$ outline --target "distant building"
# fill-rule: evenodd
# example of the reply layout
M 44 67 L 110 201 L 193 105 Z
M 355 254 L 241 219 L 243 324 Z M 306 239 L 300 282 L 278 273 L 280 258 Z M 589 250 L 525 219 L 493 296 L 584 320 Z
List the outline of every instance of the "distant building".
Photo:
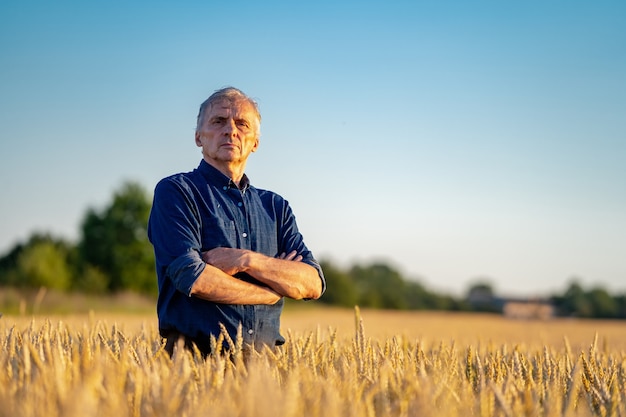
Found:
M 537 299 L 509 299 L 504 301 L 502 312 L 505 317 L 516 319 L 533 319 L 546 320 L 555 316 L 555 308 L 549 301 Z
M 531 319 L 546 320 L 555 316 L 555 308 L 550 301 L 537 298 L 516 298 L 498 297 L 487 291 L 471 291 L 466 301 L 471 305 L 474 310 L 478 311 L 500 313 L 508 318 L 515 319 Z

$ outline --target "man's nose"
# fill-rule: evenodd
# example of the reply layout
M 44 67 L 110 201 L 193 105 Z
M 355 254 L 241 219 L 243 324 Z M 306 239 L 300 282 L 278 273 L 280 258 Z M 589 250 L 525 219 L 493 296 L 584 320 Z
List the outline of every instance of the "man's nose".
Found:
M 223 133 L 228 136 L 234 136 L 236 133 L 237 128 L 234 120 L 230 119 L 224 124 Z

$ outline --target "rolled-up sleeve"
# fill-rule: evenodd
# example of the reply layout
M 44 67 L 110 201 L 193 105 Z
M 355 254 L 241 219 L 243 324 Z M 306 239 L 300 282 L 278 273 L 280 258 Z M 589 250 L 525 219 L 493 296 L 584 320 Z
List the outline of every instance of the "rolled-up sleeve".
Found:
M 190 296 L 192 286 L 206 266 L 198 252 L 194 251 L 189 251 L 189 252 L 180 256 L 170 263 L 166 270 L 166 275 L 173 283 L 177 290 Z
M 280 252 L 287 253 L 294 251 L 303 257 L 302 262 L 312 266 L 317 270 L 322 286 L 321 295 L 326 291 L 326 280 L 319 262 L 315 259 L 312 252 L 306 246 L 302 235 L 299 231 L 296 220 L 296 218 L 289 204 L 286 200 L 281 200 L 284 205 L 282 210 L 283 216 L 282 226 L 280 229 L 280 239 L 281 245 Z
M 311 256 L 307 259 L 303 259 L 303 262 L 310 265 L 316 269 L 318 273 L 320 280 L 321 280 L 322 288 L 320 295 L 320 296 L 323 295 L 326 289 L 326 282 L 324 274 L 322 269 L 319 263 L 316 259 Z
M 187 184 L 169 178 L 160 182 L 155 188 L 153 204 L 150 216 L 148 231 L 149 238 L 154 247 L 160 288 L 165 284 L 164 280 L 169 280 L 177 290 L 189 296 L 192 285 L 204 269 L 206 265 L 203 261 L 200 254 L 201 242 L 201 226 L 196 206 L 193 202 L 192 193 Z

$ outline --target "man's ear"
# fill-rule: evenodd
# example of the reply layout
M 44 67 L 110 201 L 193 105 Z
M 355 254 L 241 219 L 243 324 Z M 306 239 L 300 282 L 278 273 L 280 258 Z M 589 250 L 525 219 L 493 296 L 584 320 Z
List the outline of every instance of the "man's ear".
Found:
M 200 138 L 200 134 L 197 130 L 195 133 L 195 142 L 198 147 L 202 147 L 202 144 Z
M 251 151 L 252 152 L 256 152 L 259 146 L 260 141 L 260 137 L 259 139 L 258 135 L 255 141 L 254 145 Z

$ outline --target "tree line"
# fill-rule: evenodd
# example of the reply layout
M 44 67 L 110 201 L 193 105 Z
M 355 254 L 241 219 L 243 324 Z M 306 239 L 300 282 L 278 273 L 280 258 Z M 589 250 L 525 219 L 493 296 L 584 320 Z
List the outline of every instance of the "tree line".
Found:
M 126 182 L 114 193 L 110 202 L 102 209 L 89 208 L 81 221 L 78 242 L 74 243 L 47 233 L 35 233 L 26 242 L 17 244 L 0 259 L 0 286 L 24 288 L 43 288 L 101 294 L 112 294 L 122 291 L 129 291 L 155 296 L 158 292 L 153 250 L 147 236 L 147 225 L 152 201 L 147 191 L 137 182 Z M 488 282 L 475 283 L 468 290 L 466 296 L 456 297 L 431 291 L 417 280 L 405 278 L 397 269 L 383 262 L 341 268 L 329 260 L 321 260 L 327 283 L 327 290 L 319 302 L 336 306 L 407 310 L 474 311 L 494 312 L 493 304 L 472 303 L 469 295 L 478 291 L 493 297 L 494 291 Z M 555 308 L 558 315 L 588 318 L 626 318 L 626 294 L 612 295 L 600 286 L 585 290 L 577 281 L 573 281 L 563 294 L 555 294 L 546 298 Z
M 66 291 L 80 291 L 94 293 L 113 293 L 126 290 L 153 295 L 157 293 L 156 277 L 153 249 L 148 239 L 146 230 L 151 206 L 151 202 L 147 192 L 142 186 L 134 182 L 127 182 L 115 191 L 111 202 L 101 210 L 89 207 L 81 222 L 78 242 L 73 244 L 62 238 L 55 237 L 47 233 L 35 233 L 24 243 L 17 244 L 4 256 L 0 258 L 0 285 L 27 288 L 36 288 L 43 287 Z

